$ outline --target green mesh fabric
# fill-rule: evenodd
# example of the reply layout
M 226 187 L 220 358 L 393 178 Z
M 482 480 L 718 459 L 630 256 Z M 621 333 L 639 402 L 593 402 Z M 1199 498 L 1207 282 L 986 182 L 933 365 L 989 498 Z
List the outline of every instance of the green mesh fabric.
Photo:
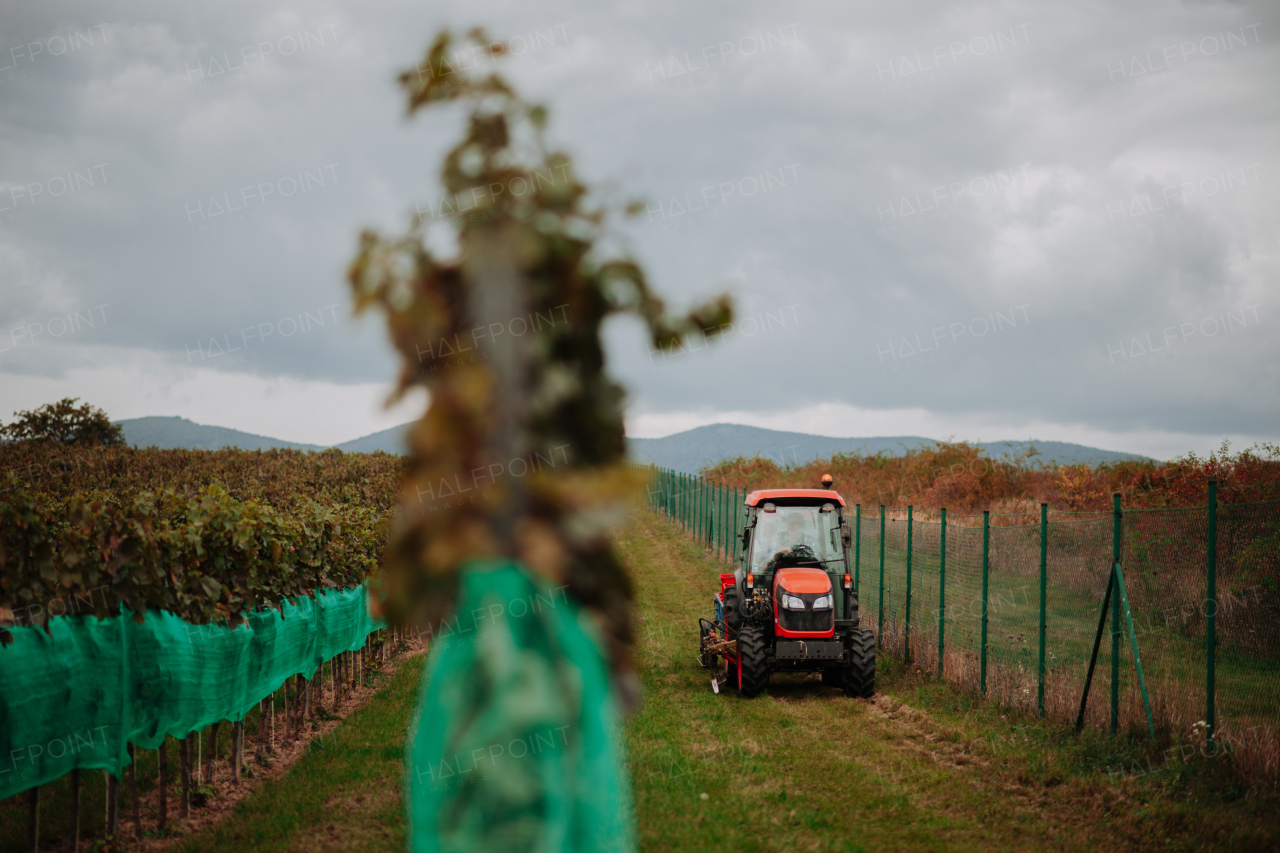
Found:
M 0 799 L 57 779 L 74 769 L 102 769 L 118 776 L 129 763 L 127 743 L 154 750 L 167 734 L 178 737 L 221 720 L 236 721 L 296 673 L 311 678 L 321 663 L 344 651 L 361 648 L 368 634 L 385 624 L 368 616 L 365 588 L 325 592 L 284 605 L 283 610 L 251 613 L 245 626 L 193 625 L 167 612 L 149 611 L 140 624 L 127 615 L 100 620 L 92 616 L 61 616 L 50 620 L 48 633 L 37 627 L 12 628 L 14 642 L 0 650 Z
M 406 747 L 406 804 L 411 852 L 498 850 L 577 851 L 634 851 L 636 847 L 632 800 L 615 696 L 597 630 L 586 611 L 567 598 L 563 588 L 550 588 L 518 564 L 484 560 L 462 569 L 456 617 L 435 641 L 424 677 L 418 714 Z

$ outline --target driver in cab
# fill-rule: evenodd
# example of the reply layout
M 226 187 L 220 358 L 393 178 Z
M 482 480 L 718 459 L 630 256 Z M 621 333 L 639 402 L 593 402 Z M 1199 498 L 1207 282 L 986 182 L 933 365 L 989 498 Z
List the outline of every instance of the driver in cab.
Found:
M 764 564 L 790 554 L 794 546 L 804 546 L 815 552 L 818 544 L 816 538 L 805 530 L 805 518 L 801 513 L 791 512 L 786 514 L 785 527 L 776 531 L 760 554 L 759 564 Z

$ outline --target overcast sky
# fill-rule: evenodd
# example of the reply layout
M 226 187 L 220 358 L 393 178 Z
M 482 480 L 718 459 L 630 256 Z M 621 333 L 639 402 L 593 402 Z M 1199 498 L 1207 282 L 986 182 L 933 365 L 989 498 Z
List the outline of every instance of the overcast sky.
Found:
M 736 295 L 740 320 L 709 350 L 653 356 L 633 324 L 609 327 L 611 368 L 630 388 L 629 433 L 653 437 L 718 420 L 841 436 L 910 434 L 980 440 L 1051 438 L 1158 456 L 1280 439 L 1280 315 L 1277 297 L 1277 230 L 1280 196 L 1280 17 L 1275 3 L 879 3 L 447 2 L 5 3 L 0 25 L 0 415 L 76 395 L 120 418 L 167 414 L 302 442 L 337 443 L 410 419 L 421 401 L 388 413 L 380 408 L 395 367 L 378 318 L 352 319 L 343 275 L 363 226 L 399 233 L 415 208 L 439 209 L 438 159 L 460 131 L 455 118 L 430 112 L 407 122 L 394 74 L 416 62 L 438 28 L 483 25 L 510 46 L 505 74 L 552 109 L 551 137 L 574 155 L 579 174 L 610 192 L 647 198 L 650 209 L 621 231 L 659 289 L 678 307 L 726 289 Z

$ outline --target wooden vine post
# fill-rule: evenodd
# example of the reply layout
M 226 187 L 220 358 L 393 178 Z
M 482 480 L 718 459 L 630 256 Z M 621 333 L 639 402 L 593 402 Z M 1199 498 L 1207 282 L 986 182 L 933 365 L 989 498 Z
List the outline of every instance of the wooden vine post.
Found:
M 184 818 L 188 817 L 190 813 L 190 806 L 192 782 L 192 754 L 195 745 L 193 739 L 197 736 L 191 732 L 187 737 L 182 739 L 180 749 L 181 773 L 181 789 L 180 816 Z
M 70 778 L 70 823 L 67 838 L 67 845 L 73 851 L 78 850 L 81 827 L 81 799 L 82 789 L 80 768 L 76 768 L 71 771 Z
M 38 850 L 39 836 L 40 792 L 40 786 L 34 786 L 28 790 L 27 796 L 28 804 L 28 815 L 26 849 L 30 853 L 34 853 Z
M 132 816 L 135 833 L 135 840 L 141 840 L 142 832 L 136 773 L 135 744 L 129 743 L 126 748 L 130 759 L 128 771 Z
M 208 745 L 207 747 L 203 781 L 207 784 L 212 783 L 214 775 L 214 762 L 216 755 L 217 740 L 220 726 L 220 721 L 212 724 L 210 729 Z
M 163 832 L 167 825 L 168 803 L 168 789 L 167 742 L 167 737 L 159 744 L 158 753 L 159 776 L 158 783 L 159 790 L 158 795 L 158 827 Z
M 119 835 L 119 778 L 107 772 L 106 821 L 106 831 L 108 836 L 115 837 Z
M 233 723 L 233 780 L 238 783 L 241 779 L 242 766 L 243 762 L 243 746 L 244 724 L 243 720 Z

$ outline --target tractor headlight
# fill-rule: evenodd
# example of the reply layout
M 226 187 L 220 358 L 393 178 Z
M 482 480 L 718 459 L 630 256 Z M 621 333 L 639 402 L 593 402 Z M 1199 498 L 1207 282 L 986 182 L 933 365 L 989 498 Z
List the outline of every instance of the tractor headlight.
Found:
M 805 610 L 805 604 L 802 599 L 797 596 L 786 594 L 784 593 L 781 598 L 782 607 L 786 609 L 797 610 Z
M 819 610 L 832 609 L 833 605 L 833 599 L 831 595 L 825 595 L 816 599 L 813 604 L 813 610 Z

